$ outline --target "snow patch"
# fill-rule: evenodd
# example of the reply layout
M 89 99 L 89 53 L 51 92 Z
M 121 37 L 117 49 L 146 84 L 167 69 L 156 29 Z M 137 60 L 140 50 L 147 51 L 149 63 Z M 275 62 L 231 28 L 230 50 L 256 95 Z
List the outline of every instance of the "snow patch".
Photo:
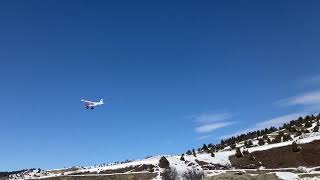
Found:
M 275 172 L 276 176 L 280 179 L 285 180 L 297 180 L 299 179 L 298 175 L 295 174 L 290 172 Z

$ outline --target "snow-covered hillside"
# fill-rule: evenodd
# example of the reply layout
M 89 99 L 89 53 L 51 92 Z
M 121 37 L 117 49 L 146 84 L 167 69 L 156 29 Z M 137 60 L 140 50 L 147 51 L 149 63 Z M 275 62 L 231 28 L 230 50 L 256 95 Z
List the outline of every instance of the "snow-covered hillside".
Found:
M 221 150 L 212 154 L 204 151 L 198 152 L 193 155 L 184 154 L 183 159 L 181 159 L 181 155 L 166 155 L 156 156 L 144 159 L 118 164 L 106 164 L 97 166 L 68 168 L 64 169 L 46 170 L 47 171 L 39 170 L 26 171 L 18 174 L 10 175 L 10 179 L 24 179 L 43 178 L 65 176 L 93 174 L 95 175 L 112 174 L 120 173 L 125 174 L 129 174 L 145 172 L 155 174 L 154 179 L 162 179 L 161 174 L 164 170 L 164 168 L 160 168 L 159 163 L 160 158 L 164 156 L 169 162 L 170 167 L 176 171 L 178 177 L 182 178 L 182 175 L 193 170 L 204 173 L 205 176 L 211 176 L 223 173 L 227 171 L 235 171 L 230 161 L 229 157 L 235 154 L 235 149 L 228 146 Z M 291 135 L 291 139 L 284 142 L 260 145 L 258 145 L 258 139 L 262 137 L 257 137 L 251 140 L 253 143 L 252 147 L 246 147 L 244 142 L 240 142 L 235 145 L 242 150 L 247 150 L 251 153 L 257 151 L 264 151 L 269 149 L 291 145 L 294 141 L 298 144 L 303 144 L 312 142 L 316 140 L 320 140 L 320 132 L 310 132 L 308 133 L 304 133 L 299 136 L 295 136 Z M 296 177 L 296 175 L 291 175 L 287 173 L 277 173 L 278 176 L 285 176 Z M 284 130 L 280 130 L 267 135 L 270 138 Z M 311 131 L 316 126 L 318 122 L 314 121 L 309 129 Z M 304 171 L 317 171 L 317 168 L 312 167 Z M 260 167 L 260 169 L 264 169 L 264 167 Z

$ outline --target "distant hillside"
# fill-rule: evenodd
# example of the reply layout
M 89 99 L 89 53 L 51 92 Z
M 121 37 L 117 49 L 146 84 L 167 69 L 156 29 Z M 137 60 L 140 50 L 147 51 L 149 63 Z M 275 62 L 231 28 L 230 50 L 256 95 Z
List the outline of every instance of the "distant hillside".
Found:
M 287 123 L 280 127 L 271 127 L 256 131 L 243 134 L 223 140 L 218 144 L 204 144 L 201 148 L 186 151 L 186 154 L 174 155 L 165 155 L 150 157 L 145 159 L 132 161 L 127 161 L 88 167 L 76 167 L 52 170 L 45 170 L 36 169 L 15 173 L 7 176 L 11 179 L 33 179 L 38 178 L 61 179 L 131 179 L 154 179 L 175 180 L 179 179 L 194 180 L 206 178 L 212 179 L 224 177 L 228 178 L 245 177 L 255 177 L 279 179 L 286 177 L 290 177 L 291 179 L 302 178 L 306 179 L 311 178 L 320 178 L 320 139 L 319 124 L 320 116 L 309 115 L 304 118 L 300 117 Z
M 291 138 L 288 135 L 296 137 L 306 133 L 315 132 L 319 131 L 320 122 L 319 124 L 320 118 L 320 114 L 316 116 L 312 115 L 309 115 L 305 117 L 299 117 L 298 119 L 285 123 L 280 127 L 267 127 L 264 129 L 245 133 L 247 134 L 240 134 L 236 136 L 233 136 L 227 139 L 223 139 L 219 144 L 214 144 L 210 143 L 206 145 L 205 143 L 202 147 L 197 148 L 197 152 L 210 151 L 217 152 L 226 148 L 227 147 L 231 147 L 235 148 L 235 144 L 244 142 L 246 147 L 252 147 L 252 140 L 259 138 L 261 144 L 263 139 L 265 143 L 270 144 L 278 143 L 282 141 L 287 141 Z M 275 136 L 275 132 L 279 131 L 287 135 L 280 134 L 279 136 Z M 188 150 L 186 154 L 191 154 L 192 151 Z
M 8 179 L 10 175 L 19 174 L 28 170 L 21 170 L 17 171 L 12 171 L 8 172 L 10 171 L 0 172 L 0 180 L 3 179 Z

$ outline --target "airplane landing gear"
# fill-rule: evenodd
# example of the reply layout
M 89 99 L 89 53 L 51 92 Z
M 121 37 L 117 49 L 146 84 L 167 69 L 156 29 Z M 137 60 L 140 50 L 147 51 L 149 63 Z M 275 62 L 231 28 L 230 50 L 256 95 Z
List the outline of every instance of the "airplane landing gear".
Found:
M 94 108 L 95 107 L 91 107 L 92 111 Z

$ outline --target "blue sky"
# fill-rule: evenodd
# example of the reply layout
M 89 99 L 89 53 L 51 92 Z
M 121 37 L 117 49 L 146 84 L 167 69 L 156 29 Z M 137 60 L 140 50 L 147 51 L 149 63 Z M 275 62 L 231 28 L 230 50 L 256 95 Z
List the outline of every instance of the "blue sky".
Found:
M 182 153 L 191 148 L 200 146 L 204 143 L 219 142 L 221 138 L 237 133 L 272 125 L 277 125 L 301 115 L 320 111 L 320 75 L 319 68 L 320 46 L 319 1 L 247 1 L 135 1 L 0 1 L 0 97 L 2 104 L 0 110 L 0 119 L 1 127 L 0 170 L 13 170 L 36 167 L 47 169 L 76 165 L 91 165 L 128 159 L 143 158 L 149 155 Z M 80 98 L 93 99 L 110 99 L 105 106 L 92 111 L 86 110 L 80 102 Z

